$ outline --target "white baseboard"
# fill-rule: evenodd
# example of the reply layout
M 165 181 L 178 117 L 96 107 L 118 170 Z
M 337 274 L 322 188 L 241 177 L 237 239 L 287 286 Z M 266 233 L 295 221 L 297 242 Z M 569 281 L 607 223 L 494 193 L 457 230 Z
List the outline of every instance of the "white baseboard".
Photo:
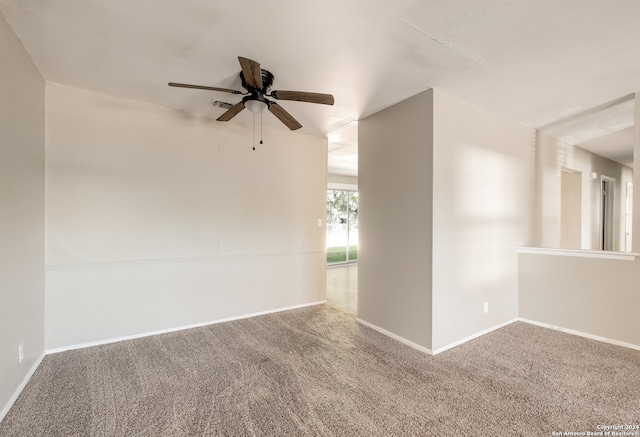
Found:
M 435 355 L 460 345 L 474 339 L 484 335 L 501 328 L 517 321 L 517 319 L 513 319 L 494 326 L 454 342 L 450 344 L 434 350 L 433 355 Z
M 356 318 L 357 322 L 358 322 L 379 332 L 405 344 L 417 350 L 430 355 L 436 355 L 447 350 L 460 345 L 488 333 L 501 328 L 517 321 L 517 319 L 513 319 L 503 323 L 494 326 L 479 332 L 438 349 L 432 350 L 413 342 L 371 323 L 358 318 Z
M 522 318 L 518 318 L 518 321 L 566 333 L 606 343 L 624 347 L 636 350 L 640 350 L 640 346 L 616 340 L 594 335 L 570 329 L 565 328 L 558 326 L 540 322 L 535 321 L 528 319 Z
M 427 354 L 432 355 L 432 350 L 425 347 L 404 338 L 400 336 L 371 323 L 363 320 L 359 318 L 355 318 L 357 322 L 398 341 L 411 347 L 419 351 Z
M 35 361 L 23 379 L 23 380 L 7 403 L 0 412 L 0 423 L 3 420 L 31 378 L 41 363 L 47 353 L 43 352 Z
M 325 304 L 327 300 L 313 302 L 274 309 L 244 315 L 231 317 L 217 320 L 188 325 L 137 334 L 126 336 L 84 343 L 45 350 L 46 355 L 53 354 L 71 350 L 81 349 L 96 346 L 113 343 L 156 335 L 196 328 L 220 323 L 243 319 L 290 310 L 316 305 Z

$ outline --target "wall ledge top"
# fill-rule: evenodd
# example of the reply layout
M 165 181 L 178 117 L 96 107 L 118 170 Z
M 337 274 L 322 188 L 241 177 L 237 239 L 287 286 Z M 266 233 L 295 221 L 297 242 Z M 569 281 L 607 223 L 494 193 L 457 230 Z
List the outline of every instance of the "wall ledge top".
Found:
M 608 259 L 631 261 L 634 261 L 639 254 L 638 253 L 626 252 L 603 251 L 595 250 L 567 249 L 555 248 L 526 247 L 519 247 L 515 249 L 518 253 L 548 255 L 565 256 L 591 258 Z

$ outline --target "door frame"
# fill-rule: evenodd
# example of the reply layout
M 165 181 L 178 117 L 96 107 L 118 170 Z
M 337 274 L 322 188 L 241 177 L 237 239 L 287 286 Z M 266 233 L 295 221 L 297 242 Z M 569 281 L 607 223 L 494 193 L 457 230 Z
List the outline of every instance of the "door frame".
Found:
M 614 244 L 616 224 L 615 221 L 615 183 L 616 179 L 605 175 L 601 175 L 600 184 L 600 209 L 599 234 L 600 250 L 613 251 L 615 246 Z

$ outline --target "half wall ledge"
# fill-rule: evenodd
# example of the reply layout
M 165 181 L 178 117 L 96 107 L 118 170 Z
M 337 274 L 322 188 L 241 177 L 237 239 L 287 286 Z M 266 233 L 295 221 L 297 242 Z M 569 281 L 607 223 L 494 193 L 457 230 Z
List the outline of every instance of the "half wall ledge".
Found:
M 621 252 L 592 250 L 572 249 L 550 248 L 528 247 L 517 247 L 516 249 L 517 253 L 549 255 L 564 256 L 577 257 L 592 258 L 609 259 L 629 261 L 634 261 L 639 254 L 630 252 Z

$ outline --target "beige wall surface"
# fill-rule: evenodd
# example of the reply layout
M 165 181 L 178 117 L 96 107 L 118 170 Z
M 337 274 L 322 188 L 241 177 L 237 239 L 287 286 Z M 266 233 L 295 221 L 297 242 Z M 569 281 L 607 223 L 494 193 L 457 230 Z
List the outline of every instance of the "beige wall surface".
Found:
M 640 319 L 638 312 L 640 305 L 640 261 L 626 261 L 551 255 L 529 254 L 519 254 L 519 317 L 530 320 L 616 341 L 623 342 L 640 347 Z
M 317 225 L 325 217 L 327 139 L 265 128 L 263 145 L 251 150 L 252 130 L 239 123 L 219 123 L 213 119 L 48 83 L 46 95 L 47 122 L 46 287 L 46 349 L 54 349 L 190 325 L 325 300 L 324 252 L 325 228 Z
M 358 127 L 359 149 L 359 223 L 358 318 L 426 348 L 431 349 L 431 299 L 432 133 L 432 113 L 433 93 L 429 90 L 360 121 Z
M 360 242 L 358 312 L 359 318 L 436 352 L 466 338 L 515 319 L 518 311 L 517 264 L 516 246 L 528 244 L 532 240 L 534 177 L 533 158 L 536 135 L 531 129 L 449 96 L 438 90 L 431 90 L 360 121 L 359 129 Z M 484 302 L 489 304 L 489 313 L 484 313 Z
M 517 256 L 515 248 L 531 241 L 534 172 L 532 159 L 535 142 L 535 132 L 527 127 L 446 94 L 436 88 L 434 92 L 433 213 L 433 347 L 434 351 L 516 318 L 518 309 Z M 484 313 L 484 302 L 488 303 L 488 313 Z
M 640 258 L 631 261 L 538 254 L 519 254 L 519 317 L 542 323 L 640 347 L 640 319 L 637 314 L 640 307 Z M 585 163 L 599 165 L 596 159 L 578 151 L 577 155 L 564 153 L 558 154 L 560 163 L 545 163 L 550 167 L 565 165 L 579 167 Z M 640 93 L 636 93 L 634 156 L 634 168 L 640 168 Z M 640 190 L 634 190 L 634 205 L 633 228 L 637 230 L 640 226 Z M 634 232 L 633 250 L 637 253 L 639 246 L 638 232 Z M 640 172 L 633 172 L 634 186 L 640 185 Z M 613 168 L 609 162 L 609 167 L 597 167 L 603 171 Z M 625 175 L 631 170 L 621 166 Z M 547 202 L 555 202 L 554 198 L 547 198 Z M 553 180 L 545 181 L 553 186 Z M 567 156 L 576 158 L 568 161 Z
M 45 81 L 0 13 L 0 57 L 2 64 L 0 71 L 0 308 L 0 420 L 21 383 L 44 352 L 44 154 L 44 109 Z M 24 346 L 24 359 L 22 363 L 18 362 L 18 347 L 21 342 Z

